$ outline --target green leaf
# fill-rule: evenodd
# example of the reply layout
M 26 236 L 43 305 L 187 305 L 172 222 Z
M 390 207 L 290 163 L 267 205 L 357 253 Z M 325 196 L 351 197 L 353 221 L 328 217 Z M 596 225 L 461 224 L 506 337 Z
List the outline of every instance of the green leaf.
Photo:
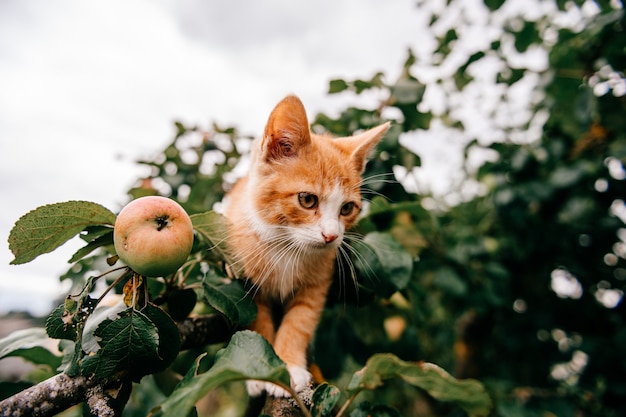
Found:
M 419 82 L 415 80 L 411 79 L 400 79 L 392 89 L 393 98 L 395 98 L 396 102 L 400 104 L 409 104 L 411 103 L 415 104 L 420 102 L 422 98 L 425 91 L 425 86 Z
M 93 234 L 85 237 L 81 234 L 81 238 L 86 239 L 93 238 L 93 240 L 90 240 L 88 244 L 80 249 L 73 255 L 69 261 L 71 264 L 83 258 L 88 255 L 96 249 L 100 247 L 109 245 L 113 245 L 113 228 L 107 228 L 105 234 L 102 234 L 94 238 Z
M 422 113 L 417 110 L 417 103 L 399 103 L 399 102 L 393 105 L 398 108 L 403 114 L 404 118 L 402 125 L 403 127 L 403 131 L 407 132 L 419 129 L 427 129 L 430 127 L 430 123 L 432 119 L 432 113 Z
M 416 63 L 417 59 L 412 50 L 410 47 L 407 51 L 407 58 L 404 63 L 403 66 L 403 70 L 404 68 L 405 72 L 409 73 L 412 66 Z
M 119 313 L 115 320 L 106 319 L 100 323 L 94 334 L 99 340 L 100 349 L 94 354 L 87 356 L 82 360 L 81 367 L 82 373 L 86 375 L 93 374 L 96 379 L 104 379 L 121 372 L 128 372 L 130 377 L 135 380 L 146 374 L 145 368 L 150 368 L 160 360 L 159 351 L 159 336 L 157 326 L 144 314 L 139 311 L 130 308 Z
M 63 355 L 61 365 L 57 369 L 57 371 L 66 373 L 69 376 L 75 376 L 80 374 L 79 360 L 83 355 L 80 343 L 76 343 L 72 341 L 65 340 L 61 340 L 58 346 Z
M 336 80 L 331 80 L 329 83 L 329 88 L 328 92 L 329 94 L 333 94 L 341 92 L 347 89 L 348 89 L 348 85 L 345 80 L 339 79 L 334 79 Z
M 484 4 L 488 7 L 491 12 L 492 10 L 492 12 L 498 9 L 503 5 L 505 0 L 484 0 Z
M 227 382 L 248 379 L 262 380 L 276 383 L 284 387 L 289 387 L 290 379 L 286 366 L 276 355 L 267 341 L 257 333 L 245 330 L 234 334 L 228 346 L 217 353 L 215 363 L 211 369 L 204 373 L 197 374 L 197 366 L 188 373 L 170 396 L 160 405 L 151 411 L 150 416 L 175 417 L 187 415 L 196 403 L 200 399 L 210 390 Z
M 446 55 L 450 53 L 454 44 L 454 41 L 458 40 L 458 35 L 455 29 L 451 27 L 446 33 L 443 37 L 438 37 L 439 44 L 435 52 Z
M 593 172 L 593 164 L 584 161 L 580 161 L 572 165 L 557 167 L 551 171 L 548 178 L 548 182 L 552 185 L 559 188 L 565 188 L 574 186 L 589 173 Z
M 381 213 L 393 212 L 395 209 L 388 201 L 387 199 L 381 196 L 375 196 L 371 201 L 368 214 L 371 216 Z
M 84 229 L 84 233 L 81 233 L 79 236 L 81 239 L 87 242 L 92 242 L 101 237 L 113 233 L 113 228 L 107 225 L 103 226 L 89 226 Z
M 32 328 L 14 331 L 6 337 L 0 340 L 0 359 L 8 357 L 20 357 L 32 363 L 37 364 L 47 365 L 53 370 L 57 368 L 61 363 L 61 357 L 55 355 L 41 345 L 49 341 L 46 331 L 42 328 Z
M 453 402 L 465 410 L 470 417 L 480 417 L 488 415 L 492 407 L 491 399 L 481 383 L 475 380 L 457 380 L 439 367 L 433 364 L 424 362 L 418 363 L 406 362 L 391 354 L 376 354 L 368 360 L 365 367 L 354 374 L 346 390 L 350 394 L 356 394 L 363 390 L 372 390 L 382 386 L 385 380 L 393 378 L 400 378 L 412 385 L 421 388 L 438 401 Z
M 395 239 L 390 233 L 371 232 L 362 239 L 351 241 L 351 245 L 356 254 L 352 260 L 358 276 L 359 285 L 368 291 L 384 298 L 390 296 L 397 291 L 405 288 L 411 279 L 413 264 L 412 257 Z M 380 207 L 380 213 L 384 212 L 384 207 Z
M 216 285 L 204 279 L 203 284 L 206 300 L 212 307 L 223 315 L 229 320 L 231 324 L 244 326 L 251 323 L 256 316 L 256 306 L 253 300 L 247 293 L 242 282 L 238 280 L 234 280 L 225 285 Z
M 48 338 L 47 337 L 45 330 L 41 328 L 32 328 L 30 329 L 25 329 L 14 331 L 4 338 L 0 340 L 0 359 L 8 356 L 16 350 L 39 345 Z
M 70 201 L 42 206 L 24 215 L 16 222 L 9 235 L 9 247 L 15 257 L 10 264 L 21 264 L 29 262 L 38 256 L 52 251 L 89 226 L 100 225 L 114 225 L 116 215 L 99 204 L 83 201 Z
M 49 337 L 57 339 L 78 340 L 81 336 L 83 327 L 87 319 L 93 312 L 96 307 L 97 301 L 89 295 L 92 291 L 99 277 L 89 277 L 84 285 L 78 294 L 67 296 L 64 303 L 53 310 L 46 322 L 46 331 Z
M 158 347 L 159 361 L 151 361 L 150 366 L 144 369 L 145 374 L 150 374 L 162 371 L 168 367 L 176 358 L 180 351 L 181 343 L 180 333 L 178 328 L 170 316 L 158 306 L 149 303 L 142 311 L 151 321 L 156 327 L 158 331 L 159 343 Z
M 460 297 L 466 295 L 468 291 L 468 286 L 466 282 L 462 280 L 456 272 L 451 267 L 443 266 L 436 270 L 434 277 L 433 284 L 452 295 Z
M 405 288 L 411 278 L 413 266 L 412 258 L 396 240 L 389 233 L 374 232 L 367 234 L 362 241 L 373 251 L 382 267 L 382 271 L 387 279 L 393 284 L 396 290 L 401 290 Z
M 505 71 L 498 73 L 497 80 L 498 83 L 505 83 L 510 86 L 522 79 L 526 72 L 526 70 L 524 69 L 507 68 Z
M 336 387 L 325 382 L 316 388 L 312 396 L 312 406 L 311 413 L 313 417 L 322 417 L 331 416 L 334 407 L 338 401 L 340 396 L 340 390 Z
M 534 43 L 538 43 L 541 39 L 536 27 L 535 23 L 530 21 L 526 21 L 521 31 L 517 32 L 515 35 L 515 45 L 516 49 L 520 52 L 524 52 Z
M 227 228 L 228 220 L 222 215 L 213 211 L 206 211 L 208 212 L 194 214 L 190 216 L 194 230 L 205 240 L 210 244 L 209 250 L 223 261 L 231 265 L 235 263 L 233 261 L 228 255 L 226 244 Z
M 56 355 L 46 348 L 41 346 L 36 346 L 29 348 L 19 349 L 6 356 L 9 357 L 20 357 L 27 361 L 37 365 L 45 365 L 49 366 L 51 370 L 56 370 L 61 365 L 62 357 Z

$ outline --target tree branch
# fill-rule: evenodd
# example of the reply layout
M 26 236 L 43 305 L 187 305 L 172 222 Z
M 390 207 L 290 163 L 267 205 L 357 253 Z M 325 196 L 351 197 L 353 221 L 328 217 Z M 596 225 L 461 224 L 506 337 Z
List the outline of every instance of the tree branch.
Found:
M 125 380 L 110 381 L 106 383 L 98 383 L 84 376 L 71 377 L 66 374 L 62 373 L 14 395 L 0 402 L 0 417 L 17 417 L 28 416 L 43 417 L 52 416 L 74 405 L 85 401 L 93 415 L 101 417 L 113 417 L 121 415 L 121 411 L 126 403 L 130 394 L 132 384 Z M 181 337 L 181 350 L 228 341 L 233 331 L 226 319 L 219 315 L 211 315 L 185 319 L 177 324 Z
M 304 414 L 297 402 L 291 398 L 276 398 L 268 395 L 261 413 L 274 417 L 307 417 L 307 414 Z M 307 408 L 310 408 L 312 403 L 312 396 L 314 391 L 310 386 L 298 394 L 299 398 Z
M 51 416 L 58 413 L 83 400 L 89 385 L 89 380 L 81 376 L 71 377 L 65 374 L 58 374 L 42 382 L 0 402 L 0 416 L 4 417 L 39 416 Z
M 219 343 L 228 341 L 236 329 L 233 329 L 228 322 L 223 316 L 216 314 L 211 315 L 188 318 L 177 323 L 178 328 L 181 336 L 181 351 L 197 347 Z

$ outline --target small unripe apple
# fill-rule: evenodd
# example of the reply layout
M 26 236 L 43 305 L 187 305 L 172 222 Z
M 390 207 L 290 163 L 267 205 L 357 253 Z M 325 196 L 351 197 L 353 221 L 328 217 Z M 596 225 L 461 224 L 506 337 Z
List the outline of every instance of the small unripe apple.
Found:
M 132 201 L 123 208 L 117 217 L 114 228 L 114 246 L 119 258 L 135 272 L 145 276 L 164 276 L 174 272 L 185 262 L 191 252 L 193 241 L 193 228 L 190 217 L 180 205 L 169 198 L 157 196 L 145 196 Z

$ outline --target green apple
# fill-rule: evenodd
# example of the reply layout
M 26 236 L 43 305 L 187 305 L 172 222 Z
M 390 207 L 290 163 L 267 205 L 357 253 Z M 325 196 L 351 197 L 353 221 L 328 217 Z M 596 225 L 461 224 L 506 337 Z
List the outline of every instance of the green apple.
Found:
M 190 217 L 182 207 L 175 201 L 165 197 L 155 196 L 145 196 L 132 201 L 122 209 L 117 217 L 114 228 L 114 246 L 119 258 L 135 272 L 147 277 L 164 276 L 175 272 L 186 260 L 191 252 L 193 241 L 193 228 Z

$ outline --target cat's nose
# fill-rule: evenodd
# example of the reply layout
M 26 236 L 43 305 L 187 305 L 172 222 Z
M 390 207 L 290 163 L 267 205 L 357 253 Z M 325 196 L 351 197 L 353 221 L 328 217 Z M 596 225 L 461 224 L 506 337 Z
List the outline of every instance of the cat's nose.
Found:
M 334 241 L 338 238 L 338 235 L 336 234 L 326 234 L 322 232 L 322 235 L 326 244 L 330 243 Z

